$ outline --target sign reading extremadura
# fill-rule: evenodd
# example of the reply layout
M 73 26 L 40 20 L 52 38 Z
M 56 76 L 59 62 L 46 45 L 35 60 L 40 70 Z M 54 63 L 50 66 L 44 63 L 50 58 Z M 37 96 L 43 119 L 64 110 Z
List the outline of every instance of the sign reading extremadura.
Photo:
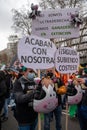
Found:
M 34 35 L 30 35 L 32 36 L 26 36 L 22 38 L 19 42 L 18 47 L 18 57 L 20 61 L 25 67 L 30 68 L 41 69 L 45 69 L 49 68 L 54 67 L 54 54 L 56 50 L 56 48 L 54 44 L 48 39 L 41 38 Z
M 55 9 L 45 10 L 41 12 L 41 16 L 40 17 L 36 17 L 36 19 L 32 20 L 32 34 L 34 34 L 41 37 L 50 38 L 62 38 L 60 37 L 64 38 L 62 37 L 66 38 L 70 38 L 79 37 L 79 27 L 72 26 L 71 21 L 71 14 L 74 14 L 78 12 L 78 9 L 74 8 L 68 8 L 64 9 Z

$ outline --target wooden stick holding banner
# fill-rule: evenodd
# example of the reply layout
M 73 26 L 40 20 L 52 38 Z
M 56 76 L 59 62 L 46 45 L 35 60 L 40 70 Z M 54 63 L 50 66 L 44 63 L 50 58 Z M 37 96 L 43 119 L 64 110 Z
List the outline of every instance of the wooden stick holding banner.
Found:
M 66 125 L 66 130 L 68 130 L 68 102 L 66 100 L 66 124 L 65 127 Z
M 78 9 L 73 8 L 69 9 L 71 8 L 67 9 L 59 10 L 57 9 L 53 10 L 41 11 L 41 12 L 43 16 L 43 19 L 46 19 L 45 20 L 45 21 L 43 20 L 43 28 L 44 27 L 49 26 L 49 28 L 46 28 L 45 34 L 44 32 L 43 34 L 44 30 L 41 29 L 41 30 L 38 31 L 38 30 L 41 26 L 42 29 L 42 23 L 41 24 L 42 18 L 42 17 L 38 17 L 38 21 L 37 23 L 37 19 L 33 20 L 32 21 L 32 34 L 36 34 L 36 35 L 41 37 L 43 36 L 45 38 L 50 38 L 51 40 L 51 41 L 55 39 L 53 38 L 57 38 L 58 40 L 58 36 L 60 38 L 62 36 L 62 38 L 68 38 L 79 37 L 79 28 L 75 28 L 74 26 L 70 28 L 69 27 L 71 26 L 71 22 L 68 21 L 71 21 L 72 15 L 71 18 L 69 14 L 74 14 L 79 11 L 78 10 Z M 61 73 L 62 71 L 62 74 L 74 73 L 76 70 L 78 63 L 79 63 L 78 56 L 75 50 L 74 50 L 70 48 L 63 48 L 59 49 L 59 51 L 56 56 L 56 69 Z M 59 18 L 59 19 L 62 18 L 62 16 L 64 20 L 65 18 L 64 23 L 62 20 L 62 26 L 59 25 L 59 21 L 58 23 L 56 22 L 55 24 L 55 20 Z M 52 14 L 56 14 L 56 12 L 60 12 L 58 13 L 62 15 L 60 15 L 56 17 L 52 16 L 51 18 L 49 17 L 51 13 Z M 68 115 L 67 113 L 66 120 L 66 130 L 68 129 Z M 65 33 L 65 28 L 62 27 L 65 27 L 65 21 L 66 21 L 66 24 L 67 30 Z M 68 104 L 66 104 L 66 110 L 68 113 Z M 59 31 L 59 28 L 61 28 L 61 32 L 59 33 L 55 33 Z M 51 21 L 49 23 L 45 22 L 47 20 Z M 51 24 L 52 19 L 54 19 L 54 22 L 52 23 Z M 54 28 L 56 28 L 55 32 L 54 29 Z M 66 19 L 67 19 L 68 19 L 67 22 Z M 77 23 L 76 21 L 75 25 Z M 61 35 L 62 33 L 63 35 Z
M 41 122 L 40 113 L 38 113 L 38 130 L 41 130 Z M 38 76 L 40 79 L 40 70 L 38 68 Z
M 25 36 L 21 39 L 20 40 L 18 44 L 18 57 L 21 63 L 22 64 L 26 67 L 29 68 L 27 67 L 31 68 L 38 69 L 38 77 L 40 77 L 40 69 L 45 69 L 52 68 L 54 65 L 54 54 L 56 50 L 56 47 L 49 39 L 41 38 L 37 36 L 33 35 L 28 35 L 30 36 Z M 38 130 L 41 130 L 41 124 L 40 113 L 38 113 Z M 37 113 L 37 110 L 36 111 Z
M 38 130 L 41 130 L 41 122 L 40 113 L 38 113 Z
M 68 130 L 68 97 L 66 95 L 66 122 L 65 127 L 66 125 L 66 130 Z M 67 74 L 67 83 L 69 79 L 69 74 Z

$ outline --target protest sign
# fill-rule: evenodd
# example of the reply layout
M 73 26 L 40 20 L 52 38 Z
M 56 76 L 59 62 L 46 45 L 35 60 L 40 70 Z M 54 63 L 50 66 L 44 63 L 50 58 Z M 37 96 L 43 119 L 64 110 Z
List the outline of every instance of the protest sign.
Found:
M 71 21 L 71 14 L 76 14 L 78 11 L 78 9 L 74 8 L 66 8 L 64 9 L 52 9 L 41 11 L 40 17 L 36 17 L 36 19 L 32 20 L 32 34 L 34 34 L 41 37 L 47 38 L 51 39 L 49 38 L 70 38 L 79 37 L 79 27 L 72 26 Z
M 63 74 L 67 74 L 76 72 L 78 70 L 79 62 L 79 55 L 76 50 L 73 49 L 68 47 L 62 47 L 58 48 L 58 49 L 55 54 L 55 66 L 58 71 Z
M 24 66 L 28 68 L 41 69 L 45 69 L 49 68 L 54 67 L 54 54 L 56 50 L 56 47 L 54 43 L 48 39 L 41 38 L 34 35 L 29 35 L 31 36 L 26 36 L 22 38 L 19 42 L 18 47 L 18 57 L 20 61 Z

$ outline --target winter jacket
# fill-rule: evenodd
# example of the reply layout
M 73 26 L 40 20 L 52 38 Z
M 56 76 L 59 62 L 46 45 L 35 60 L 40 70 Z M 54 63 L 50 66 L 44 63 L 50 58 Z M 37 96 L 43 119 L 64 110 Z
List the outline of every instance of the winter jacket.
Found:
M 3 71 L 0 71 L 0 113 L 3 107 L 6 95 L 7 89 L 7 87 L 5 81 L 5 75 Z
M 35 88 L 35 83 L 34 81 L 30 81 L 26 79 L 26 78 L 22 76 L 21 78 L 17 79 L 15 83 L 14 82 L 14 86 L 13 90 L 15 98 L 16 106 L 16 115 L 15 115 L 17 120 L 20 125 L 31 124 L 35 121 L 37 117 L 37 113 L 33 110 L 33 106 L 28 104 L 33 101 Z
M 9 74 L 8 73 L 5 77 L 6 86 L 7 86 L 6 98 L 9 98 L 10 96 L 11 83 L 11 77 L 13 77 Z
M 87 107 L 87 90 L 85 90 L 85 92 L 83 96 L 82 103 L 82 105 L 86 105 Z M 87 78 L 85 81 L 85 86 L 87 86 Z

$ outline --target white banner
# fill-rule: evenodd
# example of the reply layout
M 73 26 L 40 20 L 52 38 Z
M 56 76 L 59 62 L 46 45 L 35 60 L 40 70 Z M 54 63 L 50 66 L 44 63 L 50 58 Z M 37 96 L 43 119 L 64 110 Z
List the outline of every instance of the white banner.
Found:
M 22 64 L 26 67 L 28 68 L 41 69 L 45 69 L 54 67 L 54 54 L 56 50 L 56 47 L 54 43 L 53 43 L 48 39 L 41 38 L 33 35 L 29 36 L 26 36 L 22 38 L 19 42 L 18 47 L 18 57 L 21 63 Z
M 42 37 L 50 39 L 51 38 L 70 38 L 79 37 L 79 27 L 76 27 L 72 26 L 71 21 L 71 14 L 76 14 L 74 13 L 78 12 L 78 9 L 74 8 L 68 8 L 64 9 L 55 9 L 45 10 L 41 12 L 41 16 L 40 17 L 36 17 L 36 19 L 34 20 L 32 20 L 32 34 Z
M 58 71 L 59 72 L 63 74 L 67 74 L 76 72 L 78 70 L 79 62 L 79 55 L 76 50 L 73 49 L 68 47 L 62 47 L 58 49 L 55 54 L 55 66 Z

